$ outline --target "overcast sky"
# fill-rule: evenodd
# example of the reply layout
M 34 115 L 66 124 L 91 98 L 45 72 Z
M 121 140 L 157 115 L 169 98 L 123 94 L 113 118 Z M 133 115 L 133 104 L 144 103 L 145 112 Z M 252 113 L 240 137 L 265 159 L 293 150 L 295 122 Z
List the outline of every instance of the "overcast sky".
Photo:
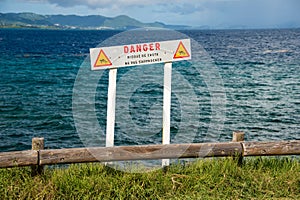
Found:
M 114 17 L 120 15 L 127 15 L 143 22 L 152 22 L 157 21 L 169 24 L 175 24 L 197 26 L 223 27 L 244 26 L 255 28 L 281 27 L 287 26 L 300 27 L 300 0 L 171 0 L 81 0 L 0 0 L 0 12 L 4 13 L 11 12 L 32 12 L 40 14 L 66 14 L 89 15 L 102 15 L 110 17 Z

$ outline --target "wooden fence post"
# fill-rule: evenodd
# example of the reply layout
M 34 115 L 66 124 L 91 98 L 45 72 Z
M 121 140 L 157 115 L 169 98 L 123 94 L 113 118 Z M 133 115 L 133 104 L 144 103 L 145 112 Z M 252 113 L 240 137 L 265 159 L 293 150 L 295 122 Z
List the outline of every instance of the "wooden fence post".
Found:
M 234 131 L 233 133 L 233 137 L 232 142 L 244 142 L 245 134 L 244 132 L 240 131 Z M 241 155 L 238 155 L 238 165 L 241 166 L 243 162 L 243 154 L 239 154 Z
M 34 176 L 42 174 L 43 170 L 43 166 L 40 166 L 39 164 L 40 158 L 40 154 L 39 150 L 43 150 L 44 148 L 44 138 L 33 138 L 32 141 L 32 150 L 36 150 L 38 152 L 37 156 L 38 156 L 37 162 L 38 161 L 36 165 L 31 167 L 32 169 L 32 176 Z
M 243 142 L 244 141 L 245 133 L 241 131 L 234 131 L 233 133 L 233 137 L 232 142 Z

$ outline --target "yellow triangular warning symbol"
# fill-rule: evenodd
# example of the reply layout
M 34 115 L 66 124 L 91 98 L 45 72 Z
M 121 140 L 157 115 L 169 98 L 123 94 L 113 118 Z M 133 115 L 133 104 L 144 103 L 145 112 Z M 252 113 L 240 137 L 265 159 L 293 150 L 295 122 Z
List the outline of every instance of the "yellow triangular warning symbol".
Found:
M 107 66 L 111 66 L 112 64 L 110 60 L 106 55 L 102 49 L 101 49 L 99 54 L 94 65 L 94 67 L 100 67 Z
M 183 58 L 190 57 L 190 55 L 188 51 L 186 49 L 182 42 L 182 40 L 179 44 L 177 49 L 174 55 L 174 59 Z

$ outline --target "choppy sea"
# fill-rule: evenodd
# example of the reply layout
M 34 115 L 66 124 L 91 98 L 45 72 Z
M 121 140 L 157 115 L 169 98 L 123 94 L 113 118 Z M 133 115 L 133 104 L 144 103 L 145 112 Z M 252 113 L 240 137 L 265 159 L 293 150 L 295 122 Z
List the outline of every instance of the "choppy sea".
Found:
M 247 141 L 285 140 L 300 139 L 300 29 L 264 30 L 198 30 L 164 33 L 160 31 L 143 33 L 142 30 L 136 37 L 131 34 L 114 31 L 46 30 L 19 29 L 0 29 L 0 152 L 30 149 L 32 137 L 44 137 L 46 149 L 67 148 L 87 146 L 105 146 L 108 70 L 91 71 L 89 64 L 89 49 L 100 45 L 124 45 L 124 37 L 131 37 L 128 41 L 134 43 L 155 38 L 165 40 L 183 37 L 192 39 L 192 60 L 173 63 L 171 126 L 171 143 L 230 141 L 233 130 L 245 131 Z M 122 68 L 118 69 L 115 145 L 157 144 L 161 143 L 162 131 L 163 83 L 163 64 Z M 144 34 L 144 38 L 138 37 Z

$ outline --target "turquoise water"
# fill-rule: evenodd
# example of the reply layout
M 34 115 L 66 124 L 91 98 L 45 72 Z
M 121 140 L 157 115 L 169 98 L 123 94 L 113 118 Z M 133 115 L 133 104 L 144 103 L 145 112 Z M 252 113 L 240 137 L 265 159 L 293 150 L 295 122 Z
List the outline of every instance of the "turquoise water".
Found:
M 233 130 L 241 130 L 247 133 L 246 140 L 277 140 L 300 139 L 300 29 L 291 29 L 289 30 L 236 30 L 202 31 L 188 31 L 182 32 L 195 40 L 206 50 L 219 75 L 218 80 L 222 82 L 225 101 L 220 103 L 212 101 L 215 93 L 211 93 L 210 82 L 205 77 L 205 72 L 188 62 L 173 64 L 173 71 L 185 78 L 180 82 L 174 81 L 174 89 L 172 96 L 171 139 L 175 142 L 180 141 L 184 142 L 229 141 Z M 79 71 L 83 67 L 89 52 L 89 48 L 93 48 L 106 39 L 119 33 L 115 31 L 72 31 L 0 29 L 0 151 L 7 151 L 31 149 L 31 137 L 44 137 L 46 141 L 46 148 L 56 148 L 79 147 L 84 146 L 83 137 L 75 123 L 73 109 L 73 91 Z M 162 100 L 163 89 L 162 84 L 147 82 L 145 76 L 138 80 L 139 84 L 131 94 L 128 102 L 121 99 L 126 98 L 126 93 L 121 93 L 139 77 L 145 74 L 146 69 L 135 72 L 135 68 L 130 72 L 138 74 L 128 75 L 131 69 L 121 68 L 118 73 L 119 92 L 117 96 L 117 114 L 124 109 L 129 110 L 129 114 L 120 114 L 116 120 L 116 145 L 150 144 L 161 142 Z M 106 100 L 108 71 L 104 71 L 99 79 L 95 97 L 95 105 L 97 121 L 103 132 L 95 133 L 100 141 L 99 146 L 103 145 L 106 120 Z M 160 77 L 163 71 L 163 66 L 149 66 L 150 71 L 154 67 L 157 72 L 150 76 Z M 187 84 L 192 87 L 192 96 L 183 97 L 188 90 L 183 86 Z M 82 122 L 90 120 L 83 112 L 81 118 Z M 179 135 L 180 131 L 195 132 L 190 138 L 189 133 Z M 212 117 L 217 113 L 222 111 L 221 119 Z M 142 133 L 138 132 L 144 127 L 149 129 Z M 185 114 L 185 108 L 194 112 Z M 218 110 L 218 105 L 226 108 Z M 98 145 L 97 141 L 90 145 Z M 179 136 L 184 139 L 175 138 Z

